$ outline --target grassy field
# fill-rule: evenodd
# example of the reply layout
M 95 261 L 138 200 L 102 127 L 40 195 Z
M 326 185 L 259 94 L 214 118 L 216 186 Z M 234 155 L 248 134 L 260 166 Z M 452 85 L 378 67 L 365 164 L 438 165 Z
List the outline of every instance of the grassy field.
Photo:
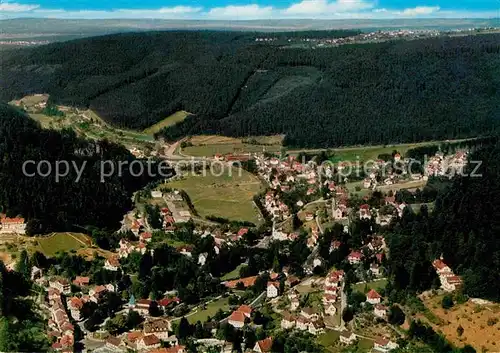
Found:
M 53 257 L 59 252 L 66 252 L 77 251 L 81 249 L 87 248 L 91 246 L 91 239 L 87 236 L 83 234 L 79 233 L 53 233 L 48 236 L 36 238 L 35 250 L 39 250 L 45 255 L 49 257 Z
M 451 308 L 447 310 L 442 308 L 441 303 L 443 295 L 439 295 L 424 300 L 424 304 L 438 319 L 438 325 L 434 322 L 430 322 L 421 317 L 420 318 L 431 324 L 436 332 L 442 332 L 447 339 L 456 346 L 461 347 L 468 344 L 474 347 L 478 352 L 483 351 L 494 352 L 499 351 L 500 339 L 500 305 L 498 304 L 480 306 L 470 301 L 463 304 L 456 304 Z M 458 336 L 457 329 L 461 325 L 463 329 L 463 334 Z
M 222 277 L 221 278 L 222 281 L 225 281 L 232 280 L 240 278 L 239 272 L 242 267 L 247 265 L 243 264 L 241 264 L 238 266 L 232 271 L 226 274 Z
M 261 153 L 265 151 L 273 153 L 274 152 L 278 152 L 281 150 L 281 146 L 277 145 L 265 145 L 251 144 L 238 142 L 233 144 L 209 144 L 205 145 L 193 146 L 186 147 L 182 149 L 182 153 L 189 156 L 200 157 L 210 157 L 219 154 L 225 155 L 226 154 Z
M 317 343 L 324 347 L 328 352 L 338 352 L 341 350 L 339 346 L 336 347 L 334 346 L 339 344 L 339 342 L 340 332 L 331 330 L 327 330 L 322 334 L 317 337 Z
M 172 126 L 182 121 L 191 114 L 191 113 L 181 110 L 171 115 L 157 123 L 148 128 L 143 131 L 145 134 L 152 135 L 164 128 Z
M 189 195 L 194 206 L 201 217 L 214 215 L 232 220 L 249 221 L 257 224 L 259 221 L 258 212 L 253 203 L 253 196 L 261 190 L 262 186 L 260 181 L 253 175 L 243 170 L 235 169 L 233 168 L 231 177 L 228 171 L 224 171 L 222 175 L 218 176 L 208 170 L 205 176 L 189 174 L 180 179 L 167 182 L 166 187 L 184 190 Z
M 206 309 L 197 311 L 195 314 L 186 317 L 191 324 L 195 324 L 198 321 L 205 322 L 209 316 L 212 317 L 221 309 L 225 311 L 229 310 L 228 298 L 221 298 L 206 305 Z
M 227 154 L 231 153 L 235 154 L 263 152 L 263 151 L 272 152 L 280 152 L 281 148 L 282 136 L 259 136 L 242 139 L 211 135 L 207 135 L 205 136 L 194 136 L 189 141 L 192 145 L 182 149 L 182 153 L 186 155 L 198 157 L 208 157 L 213 156 L 216 154 Z
M 386 279 L 382 279 L 380 280 L 374 281 L 366 283 L 362 283 L 354 284 L 352 285 L 352 289 L 360 292 L 364 292 L 366 287 L 368 290 L 372 289 L 379 290 L 377 289 L 385 288 L 387 281 Z

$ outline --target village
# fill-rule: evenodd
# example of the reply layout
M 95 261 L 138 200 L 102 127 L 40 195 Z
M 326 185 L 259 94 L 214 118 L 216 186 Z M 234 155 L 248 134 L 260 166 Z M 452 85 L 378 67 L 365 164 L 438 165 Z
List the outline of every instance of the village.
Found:
M 386 258 L 390 257 L 384 236 L 370 231 L 359 247 L 352 247 L 345 242 L 355 227 L 369 224 L 380 229 L 400 219 L 409 205 L 396 199 L 395 194 L 391 191 L 375 200 L 373 194 L 352 197 L 347 176 L 336 180 L 346 163 L 319 168 L 314 162 L 303 163 L 293 157 L 284 158 L 255 154 L 256 173 L 268 186 L 260 201 L 261 214 L 272 224 L 271 230 L 261 235 L 254 248 L 265 248 L 274 242 L 293 242 L 304 236 L 310 253 L 303 265 L 304 273 L 294 273 L 288 266 L 270 269 L 248 277 L 237 274 L 230 279 L 220 281 L 225 291 L 219 298 L 235 298 L 233 305 L 226 305 L 215 320 L 200 322 L 209 333 L 193 342 L 205 352 L 232 352 L 234 345 L 218 333 L 228 324 L 235 330 L 262 329 L 261 317 L 266 314 L 275 324 L 274 329 L 265 332 L 289 331 L 303 333 L 318 338 L 337 337 L 335 345 L 339 347 L 362 343 L 374 352 L 388 352 L 398 347 L 399 333 L 387 322 L 393 308 L 383 296 L 386 279 L 384 266 Z M 37 298 L 48 318 L 49 335 L 53 340 L 52 348 L 57 351 L 72 351 L 78 340 L 90 352 L 124 352 L 128 350 L 156 353 L 184 353 L 188 351 L 176 335 L 176 328 L 184 314 L 176 317 L 174 308 L 186 306 L 175 291 L 165 292 L 163 297 L 152 299 L 119 294 L 128 288 L 118 288 L 116 281 L 94 284 L 89 276 L 81 275 L 71 278 L 51 275 L 49 271 L 33 266 L 30 277 L 44 292 Z M 213 238 L 213 256 L 242 242 L 253 231 L 250 226 L 221 226 L 196 218 L 185 193 L 180 190 L 162 187 L 142 192 L 138 208 L 125 215 L 121 231 L 134 235 L 120 239 L 118 245 L 103 263 L 103 270 L 120 274 L 127 258 L 148 253 L 153 256 L 158 245 L 166 242 L 187 259 L 202 267 L 209 261 L 209 252 L 194 252 L 194 246 L 175 239 L 176 232 L 186 225 L 194 224 L 192 235 L 198 238 Z M 380 186 L 426 181 L 431 176 L 444 176 L 452 170 L 460 170 L 466 165 L 467 153 L 460 151 L 452 155 L 436 154 L 425 167 L 423 175 L 405 171 L 394 173 L 393 163 L 407 165 L 410 161 L 395 153 L 392 161 L 377 160 L 367 177 L 358 177 L 356 183 L 371 194 Z M 453 292 L 460 288 L 462 281 L 440 258 L 432 263 L 441 284 L 441 291 Z M 328 243 L 326 256 L 344 255 L 337 262 L 346 264 L 350 274 L 339 268 L 326 268 L 324 239 L 329 227 L 339 223 L 341 237 L 335 237 Z M 109 332 L 106 323 L 120 316 L 129 317 L 136 312 L 140 323 L 131 330 L 117 335 Z M 2 216 L 0 234 L 24 234 L 26 225 L 23 219 Z M 90 332 L 85 325 L 89 318 L 89 307 L 98 310 L 102 305 L 112 314 Z M 271 352 L 273 335 L 256 341 L 251 347 L 243 347 L 243 351 Z M 188 315 L 196 315 L 200 307 L 210 306 L 217 298 L 196 307 L 187 306 Z M 246 299 L 242 293 L 258 286 L 262 291 Z M 377 329 L 373 331 L 361 329 L 368 323 L 376 324 Z M 232 162 L 232 157 L 217 155 L 214 159 Z M 76 326 L 83 334 L 75 334 Z

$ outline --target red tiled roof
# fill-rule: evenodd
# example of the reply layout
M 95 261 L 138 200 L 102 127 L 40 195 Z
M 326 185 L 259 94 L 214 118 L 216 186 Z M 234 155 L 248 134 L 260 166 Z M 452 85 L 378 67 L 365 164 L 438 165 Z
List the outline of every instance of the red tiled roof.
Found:
M 13 218 L 4 217 L 6 218 L 2 218 L 1 221 L 2 224 L 23 224 L 24 222 L 24 218 L 17 217 Z
M 372 299 L 377 299 L 382 298 L 380 294 L 373 289 L 372 289 L 366 294 L 367 298 Z
M 362 255 L 362 253 L 357 251 L 352 251 L 348 256 L 348 258 L 354 258 L 361 259 Z
M 438 259 L 437 259 L 435 260 L 434 260 L 432 264 L 433 264 L 433 265 L 436 269 L 441 270 L 447 267 L 447 266 L 442 260 Z
M 248 233 L 248 228 L 241 228 L 238 232 L 237 234 L 239 238 L 240 237 Z
M 146 346 L 150 346 L 155 345 L 160 343 L 160 341 L 158 337 L 153 334 L 152 335 L 148 335 L 143 337 L 143 341 Z
M 246 305 L 242 305 L 236 310 L 245 314 L 251 315 L 249 314 L 251 314 L 253 310 L 250 306 Z
M 81 309 L 83 307 L 83 303 L 81 299 L 77 297 L 72 297 L 70 300 L 70 305 L 72 308 Z
M 174 302 L 178 303 L 180 302 L 179 298 L 175 297 L 176 298 L 164 298 L 160 300 L 158 300 L 158 304 L 159 306 L 163 306 L 165 307 Z
M 224 282 L 224 285 L 229 288 L 235 288 L 239 282 L 244 283 L 242 284 L 246 287 L 249 287 L 254 285 L 257 278 L 257 276 L 250 276 L 252 277 L 248 277 L 235 280 L 229 281 Z
M 76 276 L 75 280 L 72 282 L 76 285 L 88 285 L 90 281 L 90 279 L 91 278 L 87 277 Z
M 240 322 L 244 323 L 245 319 L 245 316 L 243 312 L 235 311 L 230 315 L 229 320 L 230 321 Z
M 134 331 L 136 332 L 129 332 L 127 333 L 127 337 L 128 341 L 133 342 L 134 342 L 143 336 L 143 333 L 139 331 Z
M 257 344 L 259 347 L 261 352 L 265 353 L 266 352 L 270 352 L 272 347 L 273 341 L 271 337 L 269 337 L 265 339 L 257 342 Z

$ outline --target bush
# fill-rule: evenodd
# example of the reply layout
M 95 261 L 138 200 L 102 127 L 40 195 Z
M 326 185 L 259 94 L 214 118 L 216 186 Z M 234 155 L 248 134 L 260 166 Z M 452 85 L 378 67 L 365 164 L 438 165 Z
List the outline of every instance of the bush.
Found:
M 449 295 L 445 295 L 442 300 L 441 304 L 443 309 L 449 309 L 454 306 L 453 298 Z
M 497 318 L 492 317 L 488 319 L 487 324 L 489 326 L 493 326 L 498 322 L 498 318 Z
M 388 321 L 390 324 L 397 325 L 401 325 L 404 323 L 405 319 L 405 315 L 404 313 L 399 306 L 395 305 L 394 305 L 390 307 L 388 315 Z

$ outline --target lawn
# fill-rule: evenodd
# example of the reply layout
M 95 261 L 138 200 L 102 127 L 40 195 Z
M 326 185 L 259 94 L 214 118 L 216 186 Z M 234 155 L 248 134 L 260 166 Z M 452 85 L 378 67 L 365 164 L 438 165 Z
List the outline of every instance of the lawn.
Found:
M 77 251 L 81 249 L 87 248 L 91 245 L 91 241 L 89 237 L 83 234 L 79 233 L 53 233 L 48 236 L 36 238 L 36 243 L 35 250 L 39 250 L 45 255 L 49 257 L 55 256 L 57 252 L 71 252 L 72 250 Z
M 143 131 L 145 134 L 152 135 L 164 128 L 172 126 L 182 121 L 191 114 L 191 113 L 181 110 L 171 115 L 155 124 L 148 128 Z
M 209 316 L 212 317 L 221 309 L 224 311 L 230 310 L 227 296 L 226 298 L 221 298 L 213 302 L 206 305 L 206 309 L 197 311 L 195 314 L 186 317 L 191 324 L 195 324 L 198 321 L 205 322 Z
M 227 169 L 221 176 L 217 170 L 212 173 L 208 169 L 205 175 L 194 175 L 190 173 L 177 180 L 167 181 L 166 187 L 184 190 L 189 196 L 195 208 L 201 217 L 204 217 L 213 215 L 231 220 L 252 222 L 256 224 L 259 222 L 258 211 L 253 203 L 253 196 L 261 190 L 262 185 L 258 178 L 242 169 L 232 168 L 232 176 Z
M 352 289 L 363 293 L 366 287 L 368 290 L 373 289 L 377 290 L 385 287 L 387 283 L 387 279 L 382 279 L 380 280 L 376 280 L 371 282 L 354 284 L 352 285 Z
M 182 149 L 182 153 L 186 155 L 198 157 L 210 157 L 216 154 L 230 154 L 255 153 L 264 151 L 271 152 L 280 152 L 281 148 L 282 136 L 259 136 L 242 139 L 213 135 L 204 135 L 200 136 L 194 136 L 189 141 L 192 145 Z
M 278 152 L 281 150 L 281 146 L 277 145 L 265 145 L 251 144 L 238 142 L 233 144 L 209 144 L 205 145 L 193 146 L 186 147 L 182 149 L 182 153 L 189 156 L 200 157 L 210 157 L 219 154 L 225 155 L 228 154 L 261 153 L 265 151 L 273 153 L 274 152 Z
M 330 352 L 336 352 L 340 350 L 338 347 L 332 347 L 339 342 L 339 340 L 340 332 L 331 330 L 327 330 L 322 334 L 317 337 L 317 343 L 322 346 L 327 350 Z
M 241 268 L 244 266 L 247 266 L 244 264 L 240 264 L 232 271 L 226 274 L 222 277 L 221 276 L 221 280 L 225 281 L 232 280 L 240 278 L 240 277 L 239 273 Z

